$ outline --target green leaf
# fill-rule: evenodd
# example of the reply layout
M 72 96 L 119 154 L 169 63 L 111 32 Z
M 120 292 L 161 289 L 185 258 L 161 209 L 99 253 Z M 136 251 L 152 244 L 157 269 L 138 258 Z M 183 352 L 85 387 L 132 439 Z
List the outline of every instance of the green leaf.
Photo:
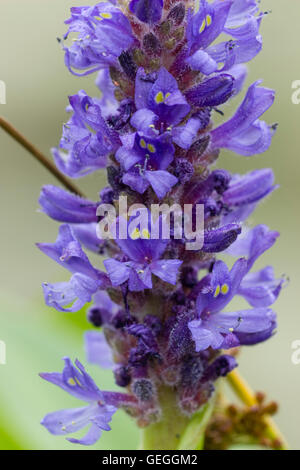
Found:
M 227 450 L 239 450 L 237 451 L 244 450 L 251 451 L 251 450 L 255 451 L 256 450 L 272 450 L 262 446 L 251 444 L 245 444 L 239 443 L 241 444 L 235 444 L 229 447 Z
M 214 407 L 214 400 L 210 400 L 207 404 L 203 405 L 201 409 L 196 413 L 193 416 L 182 437 L 178 446 L 178 450 L 203 450 L 205 434 L 205 431 L 213 411 Z

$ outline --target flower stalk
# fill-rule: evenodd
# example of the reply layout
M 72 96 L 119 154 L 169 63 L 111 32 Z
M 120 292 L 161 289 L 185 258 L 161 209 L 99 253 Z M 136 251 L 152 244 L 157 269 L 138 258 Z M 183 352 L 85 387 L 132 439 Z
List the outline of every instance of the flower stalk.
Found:
M 83 197 L 83 195 L 79 189 L 69 179 L 65 177 L 49 159 L 31 142 L 17 129 L 9 122 L 5 118 L 0 116 L 0 127 L 17 142 L 24 148 L 52 174 L 56 179 L 62 183 L 64 187 L 73 193 Z

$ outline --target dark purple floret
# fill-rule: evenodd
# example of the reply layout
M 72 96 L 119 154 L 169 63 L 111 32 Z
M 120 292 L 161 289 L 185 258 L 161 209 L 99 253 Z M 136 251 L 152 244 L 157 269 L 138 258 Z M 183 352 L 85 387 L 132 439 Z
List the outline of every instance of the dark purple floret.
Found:
M 110 115 L 107 119 L 107 121 L 110 127 L 117 131 L 121 131 L 129 122 L 132 115 L 135 109 L 135 107 L 134 102 L 130 99 L 126 99 L 121 102 L 116 114 Z
M 215 360 L 206 370 L 203 379 L 203 381 L 215 381 L 220 377 L 224 377 L 230 373 L 238 365 L 235 358 L 232 356 L 226 355 L 222 355 Z
M 121 329 L 129 326 L 135 323 L 136 319 L 129 313 L 123 310 L 121 310 L 113 317 L 112 322 L 113 326 L 117 329 Z
M 93 307 L 89 309 L 88 314 L 88 321 L 94 326 L 98 328 L 99 328 L 102 326 L 103 322 L 101 310 L 98 308 Z
M 162 13 L 163 4 L 163 0 L 131 0 L 129 7 L 132 13 L 134 13 L 140 21 L 151 24 L 156 23 L 161 19 Z
M 124 366 L 119 366 L 114 372 L 116 384 L 121 387 L 127 387 L 131 382 L 131 375 L 128 367 Z
M 224 103 L 229 99 L 232 94 L 234 81 L 233 77 L 227 74 L 221 74 L 213 78 L 209 79 L 194 87 L 187 91 L 185 95 L 188 101 L 189 102 L 198 107 L 211 107 L 218 106 Z
M 100 199 L 103 204 L 113 204 L 114 198 L 114 193 L 111 187 L 107 187 L 100 191 Z
M 133 387 L 133 392 L 138 399 L 142 402 L 146 402 L 151 401 L 154 397 L 154 390 L 152 382 L 148 379 L 138 379 L 133 382 L 132 389 Z
M 160 42 L 158 38 L 151 32 L 151 33 L 146 34 L 143 39 L 143 46 L 146 52 L 149 56 L 158 56 L 160 55 L 162 51 L 162 47 Z
M 179 26 L 183 21 L 185 17 L 185 7 L 183 3 L 178 3 L 180 4 L 175 5 L 169 13 L 167 18 L 170 20 L 172 20 L 175 26 Z
M 241 227 L 237 224 L 230 224 L 225 226 L 205 232 L 204 240 L 204 244 L 202 250 L 207 253 L 216 253 L 221 252 L 227 249 L 230 245 L 234 243 L 238 236 L 241 232 Z
M 181 383 L 182 387 L 187 387 L 187 388 L 191 387 L 193 388 L 197 386 L 203 375 L 205 368 L 205 364 L 202 360 L 200 356 L 189 356 L 182 359 L 181 374 Z
M 131 51 L 123 51 L 119 57 L 119 62 L 123 70 L 127 76 L 130 80 L 135 80 L 136 75 L 137 71 L 137 67 L 130 52 Z
M 175 175 L 178 179 L 181 184 L 183 184 L 189 181 L 192 177 L 194 173 L 194 168 L 192 164 L 188 161 L 187 160 L 182 158 L 183 159 L 177 159 L 175 162 L 175 166 L 174 173 Z
M 183 286 L 184 287 L 193 288 L 198 282 L 198 271 L 194 267 L 188 266 L 190 267 L 184 267 L 182 270 L 181 277 L 180 279 Z

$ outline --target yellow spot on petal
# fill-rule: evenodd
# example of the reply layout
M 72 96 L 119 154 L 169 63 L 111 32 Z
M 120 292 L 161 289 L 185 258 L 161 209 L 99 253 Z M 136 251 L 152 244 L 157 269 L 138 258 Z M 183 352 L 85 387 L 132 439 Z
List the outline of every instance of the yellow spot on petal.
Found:
M 206 23 L 208 27 L 210 26 L 212 22 L 212 18 L 211 15 L 207 15 L 206 18 Z
M 218 285 L 215 290 L 214 297 L 217 298 L 219 296 L 221 288 L 220 289 L 220 285 Z
M 101 12 L 100 16 L 105 19 L 111 19 L 112 17 L 113 16 L 109 13 L 104 13 L 106 12 L 102 13 Z
M 140 238 L 141 236 L 140 230 L 137 228 L 135 228 L 131 234 L 131 238 L 132 240 L 136 240 Z
M 200 27 L 199 32 L 200 34 L 204 31 L 206 27 L 206 23 L 205 19 L 204 19 Z
M 62 431 L 66 431 L 66 427 L 64 425 L 61 429 Z
M 228 284 L 223 284 L 221 288 L 221 292 L 224 296 L 225 295 L 229 292 L 229 288 Z
M 145 149 L 147 145 L 146 144 L 145 140 L 143 139 L 141 139 L 140 142 L 140 146 Z
M 168 92 L 165 94 L 161 91 L 156 95 L 155 100 L 157 104 L 161 104 L 165 102 L 167 98 L 168 98 L 172 95 L 170 94 L 172 93 Z
M 143 229 L 142 232 L 142 238 L 146 239 L 150 239 L 151 238 L 149 230 L 145 229 Z
M 158 93 L 157 94 L 155 98 L 155 100 L 157 104 L 161 104 L 164 103 L 165 98 L 163 92 L 161 91 Z
M 73 378 L 69 378 L 68 380 L 68 384 L 72 386 L 75 386 L 76 384 L 75 380 Z
M 229 328 L 229 332 L 231 332 L 231 334 L 234 330 L 234 328 Z
M 150 144 L 148 144 L 147 147 L 150 153 L 155 153 L 156 151 L 156 149 L 154 145 Z

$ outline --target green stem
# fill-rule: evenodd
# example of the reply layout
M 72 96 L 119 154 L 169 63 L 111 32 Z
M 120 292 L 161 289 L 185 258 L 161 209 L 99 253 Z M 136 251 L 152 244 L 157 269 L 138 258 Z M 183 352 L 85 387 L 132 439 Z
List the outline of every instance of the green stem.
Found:
M 191 417 L 189 417 L 181 413 L 177 402 L 175 390 L 170 387 L 161 387 L 159 391 L 158 396 L 162 412 L 162 416 L 160 421 L 149 426 L 142 431 L 142 444 L 140 449 L 145 450 L 202 450 L 204 445 L 204 440 L 205 430 L 214 408 L 215 400 L 212 399 Z
M 170 387 L 162 387 L 159 391 L 159 400 L 162 410 L 162 417 L 160 421 L 149 426 L 142 431 L 142 443 L 141 450 L 176 450 L 183 434 L 189 422 L 189 418 L 180 413 L 176 399 L 175 391 Z

